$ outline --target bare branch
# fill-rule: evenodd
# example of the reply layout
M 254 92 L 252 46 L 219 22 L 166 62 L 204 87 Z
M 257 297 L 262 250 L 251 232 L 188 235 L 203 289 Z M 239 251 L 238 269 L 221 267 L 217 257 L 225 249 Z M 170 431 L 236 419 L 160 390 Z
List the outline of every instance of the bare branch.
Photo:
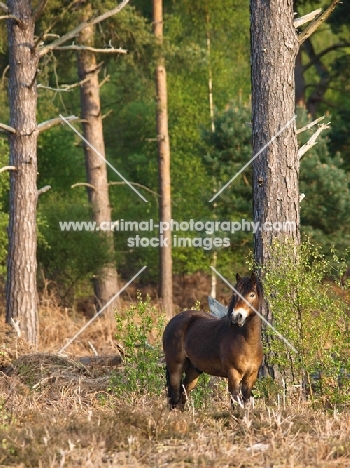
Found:
M 14 320 L 12 316 L 11 318 L 11 323 L 14 328 L 16 332 L 18 337 L 21 337 L 21 332 L 19 324 L 20 324 L 19 320 Z
M 36 40 L 35 43 L 35 47 L 37 47 L 41 42 L 44 38 L 50 37 L 54 37 L 55 36 L 57 38 L 61 37 L 59 35 L 49 34 L 49 33 L 54 26 L 60 21 L 76 2 L 76 0 L 72 0 L 69 5 L 65 8 L 61 10 L 61 12 L 55 19 L 42 33 Z
M 130 182 L 131 185 L 137 186 L 144 189 L 145 190 L 151 193 L 156 197 L 161 197 L 159 194 L 154 191 L 143 185 L 138 183 L 134 183 Z M 110 182 L 109 181 L 108 186 L 119 185 L 125 185 L 125 182 Z
M 106 77 L 104 78 L 103 79 L 99 84 L 99 88 L 101 88 L 107 81 L 108 83 L 110 79 L 110 75 L 106 75 L 108 76 L 104 76 Z
M 1 87 L 5 86 L 4 85 L 4 82 L 5 76 L 10 67 L 8 66 L 10 65 L 7 65 L 4 70 L 2 74 L 1 81 Z
M 44 11 L 46 6 L 48 2 L 48 0 L 41 0 L 41 2 L 37 7 L 34 12 L 34 22 L 36 22 L 40 17 Z
M 338 43 L 328 47 L 324 49 L 318 54 L 315 55 L 310 62 L 306 64 L 303 68 L 303 71 L 305 71 L 312 66 L 317 62 L 325 55 L 328 53 L 338 49 L 343 48 L 350 47 L 350 43 L 346 42 L 342 42 L 344 43 Z
M 311 122 L 305 126 L 301 128 L 296 131 L 296 135 L 297 134 L 303 133 L 302 132 L 310 129 L 315 125 L 319 123 L 319 122 L 325 118 L 325 116 L 323 116 Z
M 340 0 L 332 0 L 332 2 L 330 6 L 321 14 L 308 26 L 305 29 L 299 36 L 298 39 L 299 46 L 316 31 L 319 26 L 327 19 L 336 7 Z
M 40 84 L 37 85 L 38 88 L 40 88 L 56 92 L 65 92 L 69 91 L 74 88 L 80 86 L 86 82 L 90 80 L 90 78 L 88 77 L 79 82 L 69 85 L 62 85 L 62 88 L 54 88 Z
M 16 170 L 18 169 L 14 166 L 5 166 L 0 169 L 0 173 L 5 171 L 8 170 Z
M 0 20 L 5 19 L 14 19 L 17 23 L 21 23 L 21 22 L 18 17 L 17 17 L 14 15 L 6 15 L 4 16 L 0 16 Z
M 102 115 L 102 120 L 109 116 L 113 111 L 113 109 L 109 109 L 106 113 L 107 114 Z
M 92 350 L 95 356 L 98 356 L 98 353 L 93 345 L 89 340 L 88 343 Z
M 3 19 L 14 19 L 18 24 L 22 24 L 22 22 L 19 18 L 14 15 L 10 14 L 10 11 L 8 7 L 2 2 L 0 2 L 0 8 L 6 12 L 8 14 L 5 16 L 0 16 L 0 20 Z
M 47 121 L 43 122 L 38 125 L 38 131 L 41 132 L 50 128 L 58 124 L 60 124 L 62 123 L 62 119 L 60 117 L 56 117 L 58 118 L 51 119 Z M 66 118 L 66 119 L 70 121 L 82 121 L 80 118 L 73 115 Z
M 317 9 L 299 18 L 294 19 L 294 27 L 297 28 L 306 23 L 311 21 L 322 12 L 322 9 Z
M 41 195 L 41 194 L 46 192 L 51 189 L 51 186 L 49 185 L 47 185 L 45 186 L 40 189 L 38 189 L 37 194 L 38 196 Z
M 319 127 L 316 131 L 310 138 L 306 144 L 301 147 L 298 151 L 299 160 L 300 159 L 301 159 L 305 153 L 315 145 L 316 145 L 317 141 L 316 141 L 319 135 L 323 130 L 331 128 L 329 126 L 330 122 L 328 123 L 319 125 Z
M 84 29 L 90 24 L 96 24 L 102 21 L 107 18 L 116 14 L 122 10 L 127 4 L 130 0 L 123 0 L 118 6 L 113 9 L 108 11 L 92 20 L 88 22 L 83 22 L 71 31 L 49 44 L 39 49 L 39 56 L 42 57 L 50 51 L 60 46 L 66 42 L 70 40 L 79 35 L 80 32 Z
M 0 129 L 2 129 L 6 131 L 14 134 L 17 133 L 15 129 L 12 127 L 2 123 L 0 123 Z
M 119 48 L 118 49 L 112 48 L 102 48 L 104 49 L 85 46 L 77 45 L 71 45 L 69 46 L 55 47 L 55 50 L 71 50 L 86 51 L 90 51 L 95 53 L 116 54 L 126 54 L 128 50 Z
M 71 188 L 75 188 L 79 186 L 85 186 L 91 188 L 92 190 L 96 190 L 96 187 L 93 185 L 89 183 L 76 183 L 71 186 Z
M 94 24 L 101 23 L 99 22 L 103 21 L 109 17 L 113 16 L 121 11 L 129 2 L 129 0 L 123 0 L 118 6 L 113 9 L 108 11 L 92 20 L 91 23 Z

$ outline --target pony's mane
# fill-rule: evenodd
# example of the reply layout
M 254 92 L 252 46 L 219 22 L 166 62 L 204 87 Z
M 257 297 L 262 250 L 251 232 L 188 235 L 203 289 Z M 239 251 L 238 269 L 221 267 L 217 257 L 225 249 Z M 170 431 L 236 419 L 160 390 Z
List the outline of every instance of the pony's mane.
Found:
M 263 290 L 262 283 L 256 275 L 254 280 L 250 277 L 241 277 L 235 286 L 235 289 L 244 297 L 251 291 L 255 288 L 258 296 L 259 302 L 259 307 L 263 298 Z M 237 298 L 238 298 L 235 292 L 234 292 L 231 297 L 228 307 L 228 312 L 227 316 L 230 316 L 235 306 Z

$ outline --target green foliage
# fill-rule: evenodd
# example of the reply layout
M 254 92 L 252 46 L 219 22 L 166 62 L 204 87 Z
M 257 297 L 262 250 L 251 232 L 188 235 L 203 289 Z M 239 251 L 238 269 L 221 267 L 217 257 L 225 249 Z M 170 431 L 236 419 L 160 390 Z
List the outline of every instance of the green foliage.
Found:
M 301 159 L 300 176 L 300 192 L 305 194 L 305 198 L 301 203 L 300 207 L 302 232 L 312 238 L 315 243 L 322 246 L 326 254 L 331 258 L 331 245 L 335 245 L 337 250 L 342 251 L 349 245 L 350 237 L 349 229 L 350 221 L 350 174 L 345 170 L 342 158 L 338 155 L 331 156 L 328 147 L 328 134 L 324 132 L 318 136 L 317 144 L 308 151 Z M 299 137 L 299 146 L 304 145 L 316 129 L 312 129 L 301 133 Z M 299 110 L 298 127 L 304 126 L 309 121 L 304 110 Z
M 346 290 L 342 289 L 342 298 L 335 294 L 333 283 L 326 282 L 326 278 L 335 278 L 338 283 L 346 268 L 346 258 L 338 258 L 334 252 L 332 265 L 317 247 L 307 241 L 296 247 L 291 243 L 282 244 L 275 242 L 271 248 L 271 258 L 265 266 L 264 286 L 266 298 L 273 315 L 273 326 L 297 349 L 297 355 L 279 338 L 274 337 L 269 347 L 271 364 L 275 364 L 296 384 L 302 384 L 314 401 L 326 399 L 332 403 L 343 401 L 349 393 L 349 379 L 343 378 L 340 386 L 341 375 L 347 375 L 350 369 L 350 358 L 349 354 L 350 338 L 346 302 L 344 298 Z M 273 337 L 274 331 L 267 327 L 267 334 Z
M 251 129 L 247 124 L 251 119 L 251 113 L 250 104 L 246 104 L 231 102 L 224 111 L 216 113 L 215 122 L 215 130 L 207 129 L 203 130 L 202 137 L 206 150 L 204 162 L 208 172 L 208 176 L 212 176 L 217 183 L 213 190 L 218 191 L 249 161 L 252 156 L 251 137 Z M 252 170 L 250 165 L 238 178 L 234 180 L 216 200 L 216 211 L 222 218 L 235 220 L 250 216 L 251 210 L 252 195 L 251 178 Z
M 135 397 L 141 395 L 160 395 L 164 392 L 165 384 L 164 377 L 165 373 L 164 368 L 160 361 L 162 352 L 161 349 L 161 338 L 163 331 L 165 322 L 165 318 L 159 314 L 155 307 L 151 305 L 149 295 L 144 301 L 140 292 L 137 293 L 137 303 L 131 304 L 128 310 L 122 315 L 120 314 L 116 315 L 116 320 L 117 330 L 116 337 L 119 343 L 123 344 L 124 354 L 124 367 L 123 371 L 116 373 L 111 380 L 111 390 L 117 395 L 125 399 L 131 400 Z M 155 341 L 151 344 L 149 343 L 151 334 Z
M 229 400 L 229 395 L 227 385 L 227 379 L 216 377 L 209 376 L 209 375 L 204 373 L 199 376 L 197 385 L 194 389 L 190 394 L 189 404 L 198 409 L 206 409 L 211 408 L 220 401 L 227 403 Z
M 61 299 L 65 302 L 72 297 L 75 286 L 87 279 L 91 279 L 96 272 L 111 260 L 105 240 L 98 232 L 80 231 L 62 231 L 59 223 L 67 221 L 86 221 L 93 218 L 87 203 L 83 204 L 77 203 L 73 195 L 59 196 L 55 193 L 44 194 L 47 203 L 41 205 L 38 214 L 41 220 L 40 232 L 43 240 L 38 244 L 38 260 L 40 267 L 44 269 L 46 277 L 56 282 Z

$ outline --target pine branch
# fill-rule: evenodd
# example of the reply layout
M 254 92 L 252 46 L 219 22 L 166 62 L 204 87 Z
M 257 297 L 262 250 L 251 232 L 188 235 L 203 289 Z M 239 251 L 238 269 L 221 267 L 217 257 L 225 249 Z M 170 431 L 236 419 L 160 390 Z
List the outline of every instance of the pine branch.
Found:
M 15 134 L 16 132 L 16 130 L 12 127 L 2 123 L 0 123 L 0 129 L 2 129 L 8 132 Z
M 328 47 L 324 49 L 318 54 L 315 55 L 310 62 L 306 64 L 303 68 L 303 71 L 305 71 L 315 64 L 317 62 L 325 55 L 328 53 L 338 49 L 343 48 L 350 47 L 350 43 L 346 42 L 342 42 L 344 43 L 338 43 Z
M 6 15 L 4 16 L 0 16 L 0 20 L 5 19 L 14 19 L 17 23 L 21 23 L 21 22 L 18 17 L 17 17 L 14 15 Z
M 92 24 L 96 24 L 102 21 L 107 18 L 116 14 L 122 10 L 127 4 L 130 0 L 123 0 L 122 3 L 113 9 L 108 11 L 101 15 L 93 19 L 88 22 L 83 22 L 71 31 L 49 44 L 39 49 L 39 57 L 42 57 L 50 51 L 60 46 L 66 42 L 70 40 L 79 35 L 79 33 L 89 25 Z
M 299 18 L 294 19 L 294 27 L 297 28 L 306 23 L 311 21 L 322 12 L 322 9 L 317 9 Z
M 298 37 L 298 41 L 300 47 L 308 37 L 309 38 L 318 28 L 322 23 L 324 23 L 336 7 L 340 0 L 332 0 L 332 2 L 330 6 L 321 14 L 307 27 L 305 29 Z
M 71 185 L 71 188 L 75 188 L 79 186 L 85 186 L 91 188 L 92 190 L 96 190 L 96 187 L 93 185 L 89 183 L 78 183 Z
M 49 34 L 52 28 L 60 21 L 76 2 L 76 0 L 72 0 L 69 5 L 67 5 L 55 19 L 42 33 L 36 40 L 35 43 L 35 47 L 36 47 L 40 44 L 42 40 L 48 37 L 53 37 L 55 36 L 57 38 L 61 37 L 59 35 Z
M 0 169 L 0 173 L 9 170 L 7 171 L 12 170 L 16 170 L 18 169 L 14 166 L 5 166 Z
M 130 182 L 131 185 L 137 186 L 151 193 L 152 194 L 156 197 L 161 197 L 161 195 L 160 195 L 154 191 L 143 185 L 138 183 L 134 183 Z M 110 182 L 109 181 L 108 186 L 119 185 L 125 185 L 125 182 L 120 182 L 114 181 L 116 182 Z
M 22 25 L 23 24 L 21 20 L 17 17 L 14 15 L 10 14 L 10 11 L 8 7 L 2 2 L 0 2 L 0 8 L 6 12 L 8 14 L 4 16 L 0 16 L 0 20 L 3 19 L 11 19 L 15 20 L 18 24 Z
M 331 128 L 329 126 L 330 122 L 328 123 L 319 125 L 319 127 L 316 131 L 310 138 L 306 144 L 301 147 L 298 151 L 299 160 L 300 159 L 301 159 L 305 153 L 315 145 L 317 144 L 317 139 L 320 134 L 323 130 Z
M 76 87 L 80 86 L 86 82 L 90 80 L 90 78 L 88 77 L 79 82 L 69 85 L 62 85 L 62 88 L 54 88 L 40 84 L 37 85 L 38 88 L 40 88 L 56 92 L 67 92 Z
M 38 196 L 41 195 L 41 194 L 46 192 L 51 189 L 51 186 L 49 185 L 47 185 L 45 186 L 40 189 L 38 189 L 37 194 Z
M 108 11 L 101 15 L 97 17 L 93 20 L 91 22 L 92 24 L 96 24 L 101 22 L 106 19 L 120 12 L 129 2 L 129 0 L 123 0 L 118 6 L 113 9 Z
M 302 132 L 310 129 L 315 125 L 319 123 L 319 122 L 325 118 L 325 116 L 323 116 L 311 122 L 305 126 L 301 128 L 296 131 L 296 135 L 297 134 L 303 133 Z
M 57 117 L 41 123 L 40 123 L 37 128 L 38 128 L 38 131 L 41 132 L 46 130 L 58 124 L 60 124 L 62 123 L 62 119 L 59 117 Z M 66 118 L 66 119 L 70 121 L 81 122 L 82 120 L 77 117 L 73 115 Z
M 104 49 L 85 46 L 75 45 L 71 45 L 69 46 L 55 47 L 55 50 L 71 50 L 86 51 L 90 51 L 96 53 L 117 54 L 126 54 L 127 50 L 119 48 L 118 49 L 112 48 L 102 48 Z
M 37 7 L 34 12 L 34 22 L 36 22 L 40 17 L 43 13 L 45 9 L 46 5 L 47 7 L 48 0 L 42 0 L 40 4 Z

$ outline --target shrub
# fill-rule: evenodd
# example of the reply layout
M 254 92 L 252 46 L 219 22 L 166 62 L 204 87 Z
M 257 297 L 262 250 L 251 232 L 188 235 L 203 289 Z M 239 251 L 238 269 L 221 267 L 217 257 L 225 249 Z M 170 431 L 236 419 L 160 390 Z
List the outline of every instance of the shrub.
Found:
M 119 343 L 121 343 L 124 349 L 124 369 L 112 377 L 111 384 L 111 388 L 117 396 L 125 398 L 131 399 L 135 396 L 144 395 L 159 395 L 165 392 L 165 373 L 164 366 L 161 361 L 162 352 L 161 339 L 164 328 L 165 320 L 164 316 L 159 314 L 155 307 L 150 304 L 150 298 L 148 294 L 144 302 L 141 293 L 137 292 L 137 303 L 131 304 L 129 308 L 123 315 L 116 315 L 116 319 L 117 331 L 116 336 Z M 154 337 L 151 345 L 150 341 L 150 336 Z
M 350 359 L 349 346 L 349 319 L 347 313 L 348 306 L 345 299 L 346 289 L 341 281 L 347 263 L 333 252 L 333 261 L 328 261 L 318 248 L 307 241 L 296 247 L 290 243 L 273 243 L 270 260 L 265 266 L 264 283 L 265 295 L 273 316 L 273 325 L 297 349 L 297 355 L 281 340 L 277 338 L 272 339 L 269 348 L 270 363 L 277 366 L 286 377 L 291 379 L 294 384 L 301 384 L 313 401 L 322 399 L 332 403 L 341 402 L 349 398 L 349 363 Z M 269 327 L 266 335 L 273 337 L 274 333 Z

